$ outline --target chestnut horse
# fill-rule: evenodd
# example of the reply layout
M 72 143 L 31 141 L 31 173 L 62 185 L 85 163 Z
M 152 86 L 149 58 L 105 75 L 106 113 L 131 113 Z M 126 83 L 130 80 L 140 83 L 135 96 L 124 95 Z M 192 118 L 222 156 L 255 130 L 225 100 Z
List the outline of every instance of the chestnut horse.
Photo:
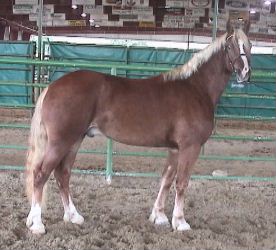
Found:
M 244 29 L 234 29 L 228 24 L 227 32 L 207 47 L 193 56 L 186 64 L 170 71 L 148 79 L 128 79 L 85 70 L 80 70 L 67 74 L 51 84 L 42 92 L 37 103 L 31 126 L 30 143 L 26 166 L 26 176 L 27 193 L 31 203 L 31 207 L 26 224 L 33 233 L 40 234 L 45 233 L 45 228 L 41 218 L 41 209 L 43 188 L 53 170 L 59 188 L 64 208 L 64 221 L 80 224 L 85 221 L 75 207 L 69 192 L 69 182 L 72 166 L 81 143 L 86 135 L 93 136 L 100 133 L 119 142 L 131 145 L 168 148 L 168 159 L 162 175 L 161 186 L 149 220 L 156 224 L 169 224 L 168 219 L 164 212 L 165 201 L 172 182 L 176 178 L 175 188 L 176 192 L 172 221 L 172 229 L 181 231 L 190 229 L 189 224 L 185 221 L 183 209 L 184 203 L 184 192 L 188 184 L 192 167 L 197 159 L 202 145 L 207 141 L 213 130 L 214 112 L 215 107 L 229 80 L 232 73 L 236 72 L 238 81 L 247 81 L 250 74 L 250 55 L 251 45 L 247 37 L 249 26 L 246 22 Z

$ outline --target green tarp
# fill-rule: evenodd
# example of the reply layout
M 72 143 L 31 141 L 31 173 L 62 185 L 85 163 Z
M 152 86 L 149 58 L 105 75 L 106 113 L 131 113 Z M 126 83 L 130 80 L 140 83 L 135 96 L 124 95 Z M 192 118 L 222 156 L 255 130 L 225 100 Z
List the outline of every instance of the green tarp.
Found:
M 20 83 L 24 84 L 33 82 L 33 74 L 32 66 L 25 65 L 7 64 L 0 64 L 0 83 L 7 83 L 6 85 L 0 84 L 0 103 L 17 104 L 27 104 L 31 102 L 31 88 L 26 86 L 16 86 L 8 85 L 8 83 Z M 5 56 L 14 57 L 32 58 L 34 54 L 35 43 L 27 42 L 16 42 L 0 41 L 0 53 L 1 57 Z

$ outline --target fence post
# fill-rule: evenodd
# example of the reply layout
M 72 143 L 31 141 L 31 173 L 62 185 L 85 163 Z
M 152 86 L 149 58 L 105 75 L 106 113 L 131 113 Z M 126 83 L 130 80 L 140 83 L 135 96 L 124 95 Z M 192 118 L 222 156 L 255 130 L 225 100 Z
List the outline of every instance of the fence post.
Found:
M 112 139 L 109 139 L 108 137 L 107 142 L 107 148 L 106 165 L 106 180 L 108 184 L 112 184 L 111 183 L 113 172 L 112 168 L 113 162 L 112 156 L 113 152 L 113 143 Z
M 112 139 L 107 138 L 107 148 L 106 165 L 106 180 L 108 184 L 110 184 L 112 179 L 113 171 L 113 143 Z M 116 69 L 117 68 L 113 67 L 111 69 L 111 75 L 116 75 Z

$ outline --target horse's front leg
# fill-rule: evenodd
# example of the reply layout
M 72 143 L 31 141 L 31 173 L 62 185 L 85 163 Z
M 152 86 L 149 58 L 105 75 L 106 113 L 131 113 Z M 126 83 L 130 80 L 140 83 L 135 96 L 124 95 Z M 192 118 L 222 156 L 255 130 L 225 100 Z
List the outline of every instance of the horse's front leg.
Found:
M 169 221 L 164 211 L 165 205 L 165 201 L 172 183 L 176 174 L 176 170 L 178 158 L 178 150 L 170 150 L 168 155 L 167 162 L 162 174 L 161 184 L 160 189 L 149 219 L 152 222 L 159 225 L 164 224 L 169 224 Z
M 175 202 L 172 219 L 172 226 L 174 230 L 182 231 L 191 229 L 189 224 L 186 221 L 184 217 L 184 193 L 188 185 L 191 169 L 198 157 L 200 150 L 201 146 L 199 145 L 193 145 L 189 147 L 179 150 L 179 160 L 177 168 L 177 174 L 175 187 L 176 193 L 175 198 Z

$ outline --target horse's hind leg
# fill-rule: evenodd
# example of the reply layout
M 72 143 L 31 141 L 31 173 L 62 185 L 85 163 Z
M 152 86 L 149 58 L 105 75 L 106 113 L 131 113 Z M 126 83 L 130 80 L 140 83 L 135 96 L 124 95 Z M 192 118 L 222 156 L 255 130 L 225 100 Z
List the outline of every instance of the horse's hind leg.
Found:
M 169 224 L 169 221 L 167 217 L 164 212 L 165 202 L 167 196 L 172 183 L 176 174 L 176 171 L 178 159 L 178 151 L 176 150 L 170 150 L 168 155 L 167 162 L 162 174 L 161 186 L 156 200 L 153 207 L 151 215 L 149 219 L 152 222 L 156 224 Z
M 51 173 L 60 163 L 64 155 L 64 148 L 60 145 L 52 145 L 48 144 L 46 149 L 45 154 L 40 164 L 36 165 L 33 171 L 33 185 L 32 204 L 31 209 L 28 216 L 26 224 L 34 234 L 41 234 L 45 233 L 45 227 L 42 222 L 41 215 L 42 198 L 44 186 L 48 179 Z
M 77 152 L 81 143 L 81 140 L 73 145 L 71 149 L 68 153 L 64 158 L 59 166 L 55 169 L 54 173 L 58 186 L 59 187 L 63 205 L 64 207 L 64 216 L 63 218 L 65 222 L 71 222 L 77 224 L 81 224 L 84 222 L 84 218 L 79 214 L 74 205 L 71 198 L 69 190 L 69 181 L 71 173 L 71 169 L 75 160 Z

